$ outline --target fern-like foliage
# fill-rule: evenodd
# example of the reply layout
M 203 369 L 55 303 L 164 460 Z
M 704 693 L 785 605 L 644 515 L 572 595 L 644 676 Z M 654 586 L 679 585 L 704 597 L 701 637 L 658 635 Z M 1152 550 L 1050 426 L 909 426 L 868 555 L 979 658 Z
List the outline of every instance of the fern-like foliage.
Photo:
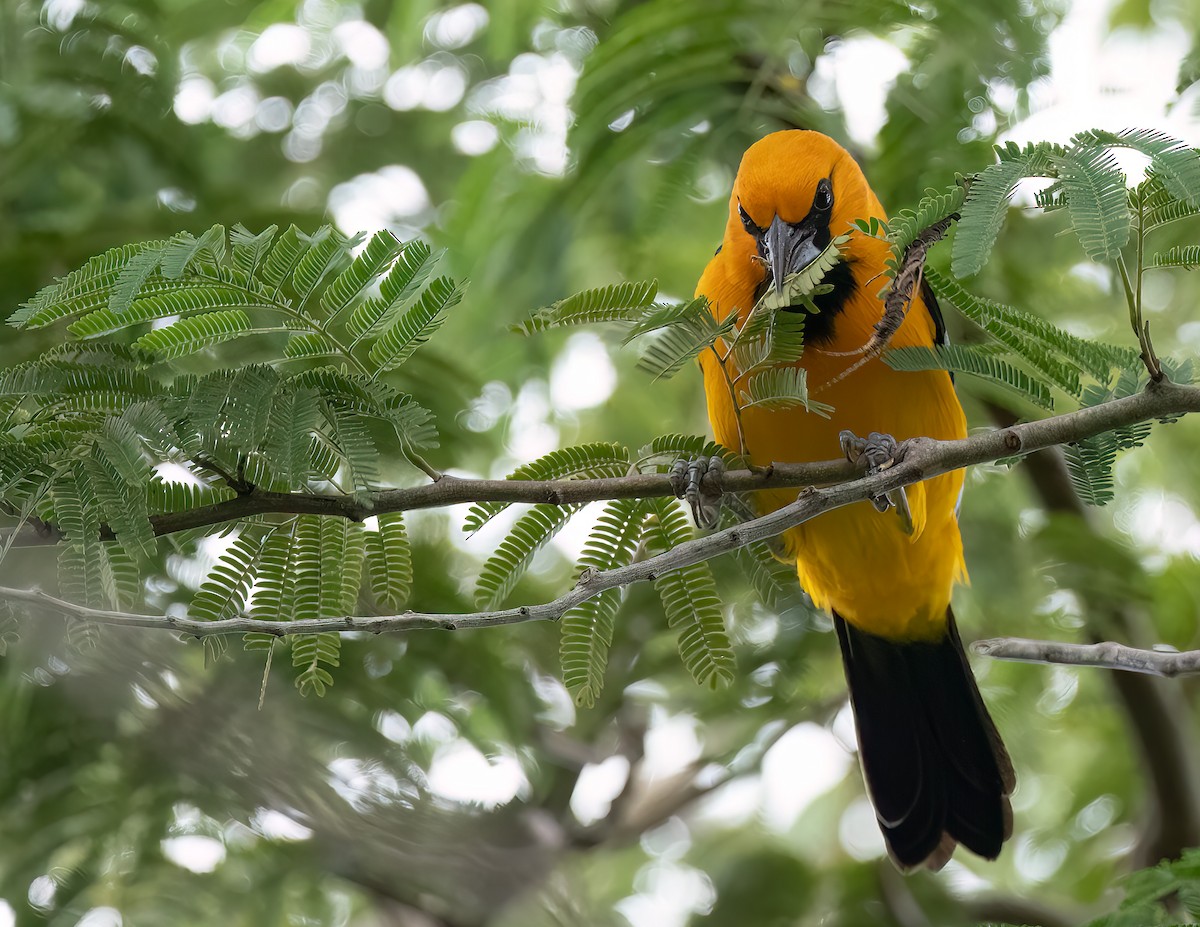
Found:
M 1085 373 L 1105 384 L 1112 378 L 1114 369 L 1122 369 L 1137 360 L 1136 351 L 1079 338 L 1038 317 L 994 301 L 975 296 L 953 281 L 932 268 L 926 268 L 924 276 L 942 303 L 953 307 L 1012 351 L 1014 355 L 1042 377 L 1075 397 L 1080 395 L 1079 373 Z
M 503 602 L 530 566 L 536 553 L 546 546 L 581 507 L 577 505 L 563 506 L 537 505 L 521 516 L 481 569 L 477 579 L 475 599 L 477 606 L 483 609 L 493 609 Z
M 402 513 L 391 513 L 378 516 L 378 529 L 365 532 L 366 558 L 372 594 L 378 604 L 395 612 L 403 609 L 411 592 L 413 579 L 412 553 Z
M 943 192 L 929 188 L 914 209 L 902 209 L 885 223 L 873 216 L 868 220 L 857 220 L 855 224 L 861 231 L 873 237 L 884 238 L 891 246 L 891 254 L 886 263 L 885 277 L 894 279 L 908 250 L 926 230 L 940 222 L 957 216 L 962 208 L 966 194 L 966 184 L 960 177 L 956 183 Z
M 697 683 L 714 687 L 731 682 L 734 677 L 734 659 L 714 579 L 707 563 L 699 563 L 682 569 L 664 573 L 655 578 L 654 585 L 661 599 L 669 626 L 679 631 L 678 645 L 683 663 Z M 642 536 L 648 554 L 658 554 L 672 549 L 693 538 L 693 530 L 679 504 L 672 500 L 648 501 L 649 516 Z
M 1120 451 L 1141 445 L 1151 432 L 1151 423 L 1139 423 L 1094 436 L 1066 446 L 1064 450 L 1068 470 L 1074 489 L 1085 504 L 1096 506 L 1104 505 L 1113 498 L 1114 479 L 1113 472 L 1117 455 Z M 1123 369 L 1111 387 L 1095 385 L 1085 390 L 1081 404 L 1085 407 L 1094 406 L 1110 400 L 1132 395 L 1141 389 L 1145 379 L 1144 370 L 1140 364 Z
M 779 367 L 761 371 L 747 378 L 741 394 L 741 408 L 745 409 L 757 406 L 770 410 L 784 410 L 799 407 L 827 418 L 833 410 L 833 406 L 810 399 L 807 388 L 805 369 L 800 367 Z
M 577 704 L 588 707 L 593 705 L 602 691 L 609 650 L 612 643 L 616 616 L 623 597 L 623 589 L 606 590 L 567 612 L 561 620 L 560 651 L 564 682 Z M 604 571 L 631 563 L 636 552 L 648 506 L 643 501 L 624 499 L 608 503 L 592 531 L 578 562 L 580 574 L 587 570 Z
M 1107 261 L 1116 258 L 1129 239 L 1131 223 L 1125 177 L 1110 152 L 1102 148 L 1080 147 L 1076 145 L 1061 154 L 1051 156 L 1074 229 L 1084 250 L 1093 261 Z
M 652 305 L 657 292 L 657 283 L 653 281 L 629 282 L 580 292 L 539 310 L 512 330 L 518 333 L 530 335 L 552 328 L 594 324 L 604 322 L 636 322 Z
M 1061 146 L 1031 145 L 1021 148 L 1010 142 L 1006 147 L 997 147 L 998 163 L 990 166 L 971 180 L 958 225 L 952 252 L 952 268 L 956 277 L 968 276 L 978 271 L 986 261 L 1003 225 L 1009 201 L 1018 182 L 1025 177 L 1054 176 L 1050 155 L 1063 152 Z
M 1154 267 L 1172 267 L 1190 270 L 1200 266 L 1200 246 L 1196 245 L 1189 246 L 1175 246 L 1161 252 L 1154 253 L 1150 259 L 1150 265 Z
M 910 347 L 891 349 L 884 354 L 884 360 L 892 369 L 903 371 L 944 370 L 979 378 L 1029 402 L 1048 410 L 1053 408 L 1053 401 L 1048 387 L 1013 365 L 999 358 L 993 349 L 965 345 L 948 345 L 940 348 Z
M 1142 218 L 1142 232 L 1200 212 L 1200 153 L 1174 138 L 1153 130 L 1130 129 L 1115 133 L 1097 129 L 1077 134 L 1068 146 L 1039 143 L 1020 148 L 1011 143 L 996 149 L 998 161 L 971 179 L 954 243 L 952 268 L 956 277 L 973 274 L 983 266 L 1004 222 L 1008 202 L 1017 183 L 1025 177 L 1051 178 L 1055 182 L 1037 195 L 1038 206 L 1048 210 L 1066 209 L 1084 251 L 1095 261 L 1115 260 L 1130 239 L 1131 219 L 1127 181 L 1110 152 L 1111 148 L 1130 148 L 1145 154 L 1151 161 L 1150 178 L 1139 188 L 1147 213 Z
M 719 339 L 733 330 L 736 321 L 731 317 L 719 322 L 710 311 L 707 301 L 702 297 L 658 315 L 636 327 L 630 337 L 653 331 L 638 360 L 638 367 L 656 379 L 669 379 L 703 351 L 713 346 Z

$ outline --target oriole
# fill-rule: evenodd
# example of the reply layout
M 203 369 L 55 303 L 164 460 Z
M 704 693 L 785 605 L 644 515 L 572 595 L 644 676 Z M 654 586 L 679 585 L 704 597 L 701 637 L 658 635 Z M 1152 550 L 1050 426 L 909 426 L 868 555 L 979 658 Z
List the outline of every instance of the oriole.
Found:
M 891 857 L 901 869 L 941 868 L 959 844 L 991 860 L 1011 833 L 1012 766 L 969 668 L 950 607 L 952 586 L 966 577 L 957 513 L 964 477 L 960 470 L 908 487 L 911 525 L 865 501 L 833 510 L 786 533 L 786 557 L 795 559 L 800 583 L 818 606 L 830 611 L 837 631 L 857 729 L 862 771 Z M 861 363 L 862 351 L 881 316 L 887 243 L 856 231 L 842 249 L 843 259 L 824 279 L 835 288 L 814 300 L 820 312 L 806 316 L 802 359 L 811 396 L 835 408 L 828 419 L 800 408 L 772 411 L 759 406 L 742 408 L 740 434 L 727 381 L 711 351 L 701 357 L 709 415 L 717 440 L 758 464 L 828 460 L 841 454 L 840 431 L 889 433 L 898 440 L 921 436 L 952 440 L 966 435 L 965 416 L 946 371 L 896 372 L 877 358 Z M 791 130 L 768 135 L 745 151 L 734 185 L 722 244 L 696 287 L 719 319 L 736 310 L 741 321 L 765 291 L 810 262 L 836 235 L 851 231 L 852 219 L 887 216 L 856 162 L 840 145 L 815 131 Z M 943 321 L 932 293 L 923 287 L 890 345 L 931 347 L 946 340 Z M 794 490 L 756 493 L 759 509 L 768 512 L 795 500 Z

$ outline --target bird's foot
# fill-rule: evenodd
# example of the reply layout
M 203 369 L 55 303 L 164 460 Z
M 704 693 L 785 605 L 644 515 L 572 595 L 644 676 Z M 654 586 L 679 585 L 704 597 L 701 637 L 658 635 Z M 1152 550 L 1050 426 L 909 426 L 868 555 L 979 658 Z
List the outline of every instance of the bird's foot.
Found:
M 684 459 L 677 460 L 670 471 L 669 477 L 676 496 L 688 502 L 695 522 L 698 527 L 706 529 L 714 528 L 718 522 L 723 492 L 721 479 L 726 469 L 724 460 L 719 455 L 706 458 Z
M 865 439 L 848 430 L 844 430 L 838 435 L 842 451 L 849 461 L 863 469 L 866 475 L 874 475 L 889 469 L 902 460 L 908 442 L 899 442 L 891 435 L 875 432 L 870 433 Z M 871 497 L 872 503 L 881 514 L 894 506 L 906 533 L 913 534 L 913 522 L 907 496 L 903 486 L 884 494 Z

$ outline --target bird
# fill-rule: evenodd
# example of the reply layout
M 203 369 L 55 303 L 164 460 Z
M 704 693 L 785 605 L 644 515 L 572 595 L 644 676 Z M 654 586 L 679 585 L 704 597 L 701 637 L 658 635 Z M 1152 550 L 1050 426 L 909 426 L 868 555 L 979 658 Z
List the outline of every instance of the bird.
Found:
M 799 582 L 816 606 L 830 612 L 839 642 L 865 782 L 890 857 L 901 871 L 942 868 L 959 845 L 986 859 L 996 859 L 1012 831 L 1013 765 L 974 680 L 951 608 L 951 590 L 967 579 L 958 515 L 965 476 L 958 470 L 906 487 L 907 514 L 882 513 L 869 500 L 833 509 L 784 533 L 779 556 L 795 564 Z M 801 407 L 734 406 L 729 381 L 731 360 L 716 349 L 700 356 L 708 413 L 716 439 L 755 466 L 825 460 L 864 452 L 891 460 L 911 438 L 959 439 L 966 436 L 966 417 L 946 371 L 896 372 L 866 348 L 882 315 L 888 242 L 855 228 L 854 219 L 888 218 L 859 165 L 841 145 L 815 130 L 791 129 L 765 135 L 744 152 L 733 186 L 723 240 L 695 288 L 719 321 L 735 317 L 740 326 L 765 292 L 785 293 L 785 279 L 809 264 L 838 236 L 848 233 L 839 261 L 821 280 L 833 288 L 814 297 L 804 320 L 802 366 L 811 398 L 833 407 L 826 417 Z M 932 291 L 923 283 L 889 345 L 932 348 L 947 341 L 945 325 Z M 756 508 L 763 515 L 795 500 L 795 491 L 771 490 L 754 493 Z M 785 306 L 774 311 L 805 312 L 802 306 Z

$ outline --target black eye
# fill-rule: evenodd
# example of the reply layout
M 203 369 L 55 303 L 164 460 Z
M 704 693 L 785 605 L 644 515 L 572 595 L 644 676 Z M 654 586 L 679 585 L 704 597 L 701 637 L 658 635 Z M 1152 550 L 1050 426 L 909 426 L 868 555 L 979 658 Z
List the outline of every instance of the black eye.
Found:
M 817 186 L 816 192 L 813 203 L 815 208 L 821 210 L 826 210 L 832 207 L 833 203 L 833 196 L 831 186 L 827 179 L 822 179 Z
M 740 218 L 746 231 L 755 237 L 759 237 L 762 233 L 762 229 L 757 226 L 744 208 L 739 204 L 738 209 Z

